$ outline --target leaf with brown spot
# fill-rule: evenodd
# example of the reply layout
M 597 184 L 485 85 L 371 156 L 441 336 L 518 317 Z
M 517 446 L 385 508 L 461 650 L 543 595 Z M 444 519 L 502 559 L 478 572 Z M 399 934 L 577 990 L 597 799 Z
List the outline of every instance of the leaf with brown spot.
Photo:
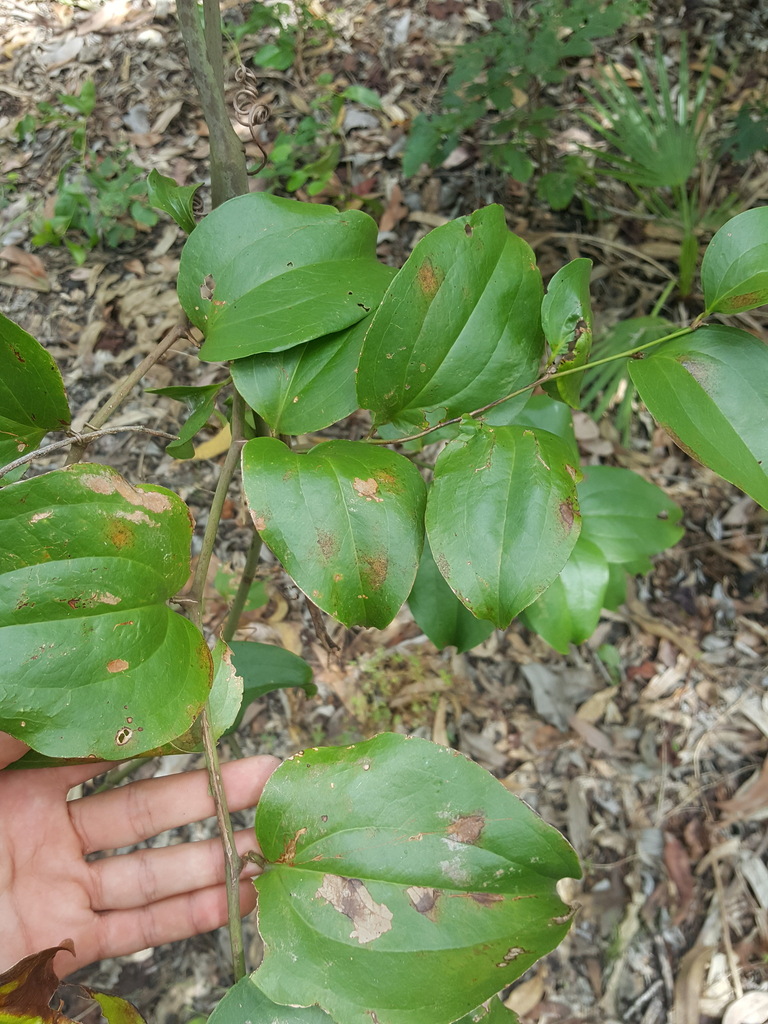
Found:
M 694 332 L 653 349 L 643 361 L 629 363 L 631 378 L 652 415 L 696 459 L 743 490 L 764 507 L 768 509 L 768 347 L 759 339 L 745 331 L 717 324 L 706 324 Z
M 530 967 L 567 932 L 568 922 L 554 923 L 569 911 L 556 894 L 559 878 L 578 873 L 577 860 L 565 841 L 488 773 L 457 752 L 419 739 L 386 733 L 359 745 L 309 750 L 286 761 L 269 779 L 256 812 L 256 837 L 269 866 L 257 880 L 260 931 L 265 943 L 265 959 L 253 979 L 274 1002 L 306 1005 L 316 1002 L 336 1020 L 364 1024 L 376 1018 L 384 1024 L 424 1024 L 458 1020 Z M 292 856 L 290 865 L 282 860 L 289 844 Z
M 389 287 L 366 332 L 357 374 L 357 392 L 360 406 L 373 412 L 376 425 L 395 421 L 399 431 L 407 425 L 460 415 L 505 395 L 534 379 L 544 347 L 540 323 L 542 283 L 530 246 L 508 230 L 502 207 L 491 206 L 432 230 L 417 246 Z
M 189 728 L 208 696 L 212 671 L 211 655 L 201 633 L 166 604 L 188 579 L 192 523 L 187 507 L 172 491 L 143 485 L 134 487 L 108 466 L 81 464 L 15 483 L 0 489 L 0 669 L 0 728 L 27 742 L 36 752 L 55 758 L 98 756 L 106 760 L 130 757 L 170 742 Z M 115 700 L 116 686 L 130 695 L 133 723 L 128 732 L 121 700 Z M 34 661 L 34 680 L 28 673 Z
M 424 484 L 417 468 L 397 453 L 360 442 L 336 441 L 321 443 L 307 453 L 294 453 L 276 438 L 254 438 L 243 447 L 243 476 L 246 499 L 264 523 L 261 535 L 302 590 L 320 608 L 346 624 L 385 626 L 393 618 L 411 589 L 423 543 Z

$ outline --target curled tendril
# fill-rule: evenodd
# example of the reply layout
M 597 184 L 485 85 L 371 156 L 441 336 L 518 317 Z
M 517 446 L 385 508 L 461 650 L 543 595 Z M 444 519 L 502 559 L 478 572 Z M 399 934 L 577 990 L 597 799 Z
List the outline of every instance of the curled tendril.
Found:
M 262 159 L 255 173 L 261 171 L 267 163 L 267 156 L 257 136 L 257 126 L 263 125 L 269 120 L 271 113 L 269 106 L 261 102 L 258 90 L 258 79 L 252 71 L 241 64 L 235 71 L 235 79 L 241 86 L 234 98 L 234 110 L 237 121 L 249 129 L 253 141 L 259 149 Z

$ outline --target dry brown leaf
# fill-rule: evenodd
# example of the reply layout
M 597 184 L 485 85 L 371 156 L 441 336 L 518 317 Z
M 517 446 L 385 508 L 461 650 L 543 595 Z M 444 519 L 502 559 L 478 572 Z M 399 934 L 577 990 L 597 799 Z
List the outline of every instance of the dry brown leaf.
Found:
M 531 978 L 516 985 L 510 994 L 504 1002 L 505 1006 L 520 1016 L 524 1016 L 534 1010 L 544 998 L 548 971 L 545 964 L 540 964 L 537 969 L 536 974 Z
M 700 1024 L 700 1000 L 704 985 L 706 968 L 712 954 L 712 947 L 698 945 L 691 948 L 683 957 L 679 965 L 675 985 L 674 1006 L 673 1011 L 675 1024 Z
M 722 1019 L 722 1024 L 765 1024 L 768 1019 L 768 992 L 749 992 L 728 1006 Z
M 199 461 L 214 458 L 228 450 L 231 443 L 231 429 L 228 422 L 220 429 L 214 437 L 200 444 L 195 449 L 193 460 Z
M 768 758 L 766 758 L 759 771 L 754 773 L 739 789 L 731 799 L 721 802 L 719 806 L 724 815 L 722 826 L 753 820 L 762 820 L 768 817 Z

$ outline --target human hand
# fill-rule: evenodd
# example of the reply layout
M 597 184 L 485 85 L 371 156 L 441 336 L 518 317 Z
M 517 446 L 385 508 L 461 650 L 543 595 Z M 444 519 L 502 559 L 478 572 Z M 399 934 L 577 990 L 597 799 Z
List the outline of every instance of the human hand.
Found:
M 115 765 L 96 763 L 78 766 L 0 772 L 0 973 L 24 956 L 72 938 L 76 954 L 58 953 L 55 967 L 62 976 L 96 960 L 125 954 L 208 931 L 227 923 L 223 851 L 218 839 L 151 849 L 86 862 L 85 855 L 102 850 L 130 846 L 166 830 L 215 814 L 205 770 L 134 782 L 107 792 L 67 801 L 67 791 Z M 242 810 L 256 803 L 267 779 L 279 762 L 274 757 L 259 756 L 223 764 L 222 774 L 231 811 Z M 248 863 L 240 880 L 240 912 L 247 913 L 255 907 L 255 890 L 250 879 L 259 869 Z M 28 747 L 0 732 L 0 769 L 20 758 Z M 236 832 L 236 847 L 241 855 L 257 846 L 251 829 Z

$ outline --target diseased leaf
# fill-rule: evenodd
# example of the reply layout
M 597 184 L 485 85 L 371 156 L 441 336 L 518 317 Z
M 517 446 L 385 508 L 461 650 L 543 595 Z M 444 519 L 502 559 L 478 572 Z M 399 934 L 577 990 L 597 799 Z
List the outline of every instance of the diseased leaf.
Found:
M 460 654 L 471 649 L 487 639 L 494 627 L 492 622 L 477 619 L 457 598 L 437 568 L 428 543 L 425 543 L 419 568 L 407 603 L 416 622 L 438 649 L 453 645 Z
M 0 491 L 0 529 L 4 538 L 0 559 L 0 727 L 44 754 L 61 757 L 90 756 L 110 760 L 135 756 L 181 735 L 199 712 L 208 695 L 212 673 L 211 653 L 198 629 L 167 606 L 166 602 L 187 581 L 192 527 L 188 509 L 174 493 L 158 487 L 131 486 L 108 466 L 80 464 L 7 486 Z
M 743 490 L 764 507 L 768 508 L 768 349 L 764 343 L 745 331 L 713 323 L 700 327 L 693 333 L 663 344 L 644 360 L 630 362 L 632 380 L 650 412 L 684 450 L 706 466 Z
M 203 220 L 188 239 L 182 254 L 178 285 L 179 299 L 189 318 L 207 337 L 199 356 L 210 361 L 236 359 L 262 352 L 275 352 L 339 331 L 367 317 L 391 277 L 391 270 L 376 262 L 376 222 L 358 210 L 341 213 L 333 207 L 304 203 L 261 193 L 252 193 L 223 203 Z
M 243 447 L 243 484 L 250 512 L 257 530 L 301 589 L 319 607 L 347 625 L 386 626 L 408 596 L 415 576 L 423 543 L 424 484 L 417 469 L 406 458 L 383 448 L 345 440 L 322 443 L 305 454 L 295 454 L 276 438 L 254 438 Z
M 542 303 L 542 326 L 550 348 L 550 355 L 547 366 L 558 373 L 586 365 L 591 350 L 593 327 L 589 286 L 592 260 L 581 258 L 569 262 L 555 274 L 549 284 Z M 543 385 L 544 390 L 554 398 L 558 398 L 573 408 L 580 408 L 579 398 L 583 374 L 574 374 L 564 377 L 557 376 Z
M 69 427 L 71 418 L 61 375 L 53 359 L 35 339 L 0 312 L 0 468 L 37 447 L 47 432 L 64 430 Z
M 768 206 L 743 212 L 730 220 L 716 233 L 706 250 L 702 263 L 701 275 L 706 307 L 705 316 L 715 313 L 734 313 L 745 312 L 768 302 Z
M 60 984 L 53 967 L 53 961 L 58 952 L 74 952 L 73 941 L 66 939 L 59 946 L 49 948 L 24 958 L 0 975 L 0 1024 L 73 1024 L 84 1019 L 103 1019 L 109 1024 L 145 1024 L 144 1019 L 133 1005 L 120 997 L 99 992 L 86 986 L 69 983 Z M 78 1011 L 75 1019 L 60 1010 L 63 1005 L 70 1013 L 73 1006 Z
M 572 464 L 572 452 L 561 439 L 547 432 L 519 426 L 478 428 L 469 438 L 463 436 L 449 443 L 437 461 L 427 503 L 426 527 L 435 562 L 452 589 L 473 614 L 503 628 L 552 583 L 565 564 L 580 532 L 580 517 L 576 491 L 577 468 Z
M 284 762 L 269 779 L 256 812 L 256 837 L 269 866 L 255 882 L 259 893 L 259 928 L 265 943 L 265 958 L 255 977 L 261 989 L 275 1002 L 322 1006 L 339 1024 L 370 1024 L 372 1018 L 392 1024 L 443 1024 L 461 1017 L 515 978 L 564 937 L 572 915 L 556 894 L 557 880 L 580 875 L 577 859 L 566 841 L 488 773 L 458 753 L 420 739 L 386 734 L 352 747 L 310 749 Z
M 534 380 L 544 346 L 540 327 L 541 277 L 529 246 L 508 230 L 501 206 L 491 206 L 432 230 L 417 246 L 387 291 L 366 335 L 360 361 L 357 387 L 360 406 L 373 411 L 377 425 L 396 418 L 429 422 L 469 412 Z

